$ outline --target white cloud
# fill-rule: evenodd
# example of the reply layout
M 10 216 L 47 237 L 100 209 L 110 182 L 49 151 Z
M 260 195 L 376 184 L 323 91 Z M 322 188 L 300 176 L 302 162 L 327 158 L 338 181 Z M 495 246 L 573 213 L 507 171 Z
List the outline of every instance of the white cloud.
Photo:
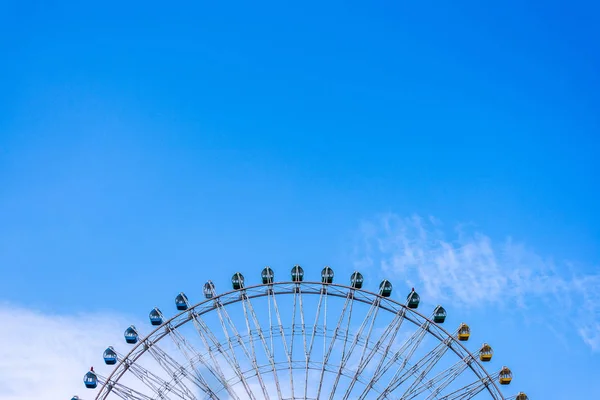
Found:
M 575 271 L 571 265 L 565 263 L 558 268 L 553 263 L 509 238 L 499 243 L 494 243 L 488 236 L 459 225 L 450 232 L 442 230 L 442 223 L 434 218 L 424 219 L 418 216 L 404 218 L 394 214 L 386 214 L 373 221 L 365 222 L 361 227 L 358 244 L 355 250 L 357 268 L 374 267 L 390 278 L 403 279 L 411 286 L 418 286 L 421 293 L 427 298 L 440 303 L 450 299 L 464 307 L 477 307 L 489 305 L 503 306 L 510 301 L 525 309 L 532 303 L 545 304 L 562 318 L 577 327 L 577 331 L 586 344 L 594 351 L 600 351 L 600 275 L 586 274 Z
M 106 378 L 114 367 L 105 365 L 102 356 L 105 349 L 110 345 L 114 346 L 117 352 L 125 355 L 132 347 L 124 343 L 123 332 L 132 322 L 120 315 L 90 314 L 69 316 L 49 314 L 7 304 L 0 304 L 0 318 L 3 328 L 0 333 L 0 400 L 49 399 L 71 399 L 75 394 L 84 400 L 94 399 L 98 392 L 86 389 L 83 383 L 83 377 L 92 365 L 95 371 Z M 170 379 L 165 372 L 150 355 L 146 354 L 138 364 L 166 381 Z M 131 374 L 126 374 L 119 382 L 132 389 L 151 396 L 152 391 Z M 181 364 L 185 364 L 184 358 L 172 342 L 165 340 L 160 343 L 161 348 Z M 136 326 L 143 332 L 145 324 L 141 321 L 133 321 Z M 189 383 L 190 390 L 198 389 Z
M 45 399 L 69 399 L 77 393 L 84 399 L 89 398 L 83 385 L 83 376 L 90 369 L 92 359 L 97 370 L 103 370 L 102 352 L 108 345 L 121 342 L 125 324 L 122 318 L 104 315 L 84 315 L 73 317 L 67 317 L 37 312 L 3 303 L 0 307 L 0 320 L 3 328 L 0 333 L 0 400 Z
M 98 392 L 86 389 L 83 383 L 83 377 L 92 365 L 97 373 L 105 377 L 109 375 L 113 367 L 105 365 L 102 358 L 103 351 L 111 344 L 122 355 L 131 348 L 124 343 L 123 332 L 132 322 L 122 316 L 105 314 L 67 316 L 44 313 L 8 304 L 0 304 L 0 319 L 3 329 L 0 330 L 0 400 L 49 399 L 55 400 L 70 399 L 77 394 L 81 400 L 93 400 Z M 170 379 L 150 355 L 146 353 L 137 364 L 166 380 Z M 152 391 L 131 374 L 127 374 L 118 382 L 139 392 L 152 396 Z M 160 342 L 160 347 L 181 364 L 185 365 L 184 357 L 177 349 L 172 341 L 165 339 Z M 223 358 L 217 355 L 222 370 L 228 379 L 233 379 L 234 372 Z M 275 387 L 271 377 L 266 375 L 265 383 L 268 391 L 276 398 Z M 233 389 L 241 399 L 246 398 L 246 393 L 239 382 Z M 252 389 L 257 395 L 262 392 L 255 378 L 249 382 Z M 200 398 L 199 389 L 189 382 L 187 386 Z M 242 370 L 248 370 L 251 366 L 241 359 Z M 143 330 L 143 321 L 134 321 L 135 325 Z M 286 382 L 282 382 L 282 390 L 289 390 Z M 202 348 L 199 343 L 192 343 L 198 349 Z M 221 393 L 222 398 L 228 398 L 227 393 Z

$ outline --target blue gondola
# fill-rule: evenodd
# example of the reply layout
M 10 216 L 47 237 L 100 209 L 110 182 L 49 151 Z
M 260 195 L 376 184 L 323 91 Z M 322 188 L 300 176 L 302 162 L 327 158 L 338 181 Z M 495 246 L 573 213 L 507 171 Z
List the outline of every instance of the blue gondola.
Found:
M 232 281 L 232 286 L 234 290 L 239 290 L 244 288 L 244 277 L 241 273 L 237 272 L 232 276 L 231 283 Z
M 267 265 L 262 271 L 261 275 L 262 283 L 265 284 L 272 284 L 274 281 L 274 274 L 273 270 L 269 267 Z
M 150 312 L 149 317 L 152 326 L 158 326 L 162 324 L 163 322 L 163 317 L 161 311 L 157 308 L 155 308 Z
M 379 290 L 380 290 L 379 294 L 384 297 L 390 297 L 392 290 L 392 284 L 388 280 L 384 280 L 380 283 Z
M 362 288 L 364 279 L 362 274 L 356 271 L 351 275 L 351 287 L 356 289 L 360 289 Z
M 302 266 L 296 265 L 292 268 L 291 275 L 291 277 L 293 282 L 299 282 L 303 281 L 304 273 Z
M 414 289 L 413 287 L 411 291 L 407 297 L 407 304 L 409 308 L 414 309 L 418 308 L 418 306 L 420 302 L 420 297 Z
M 81 400 L 77 395 L 75 396 L 73 396 L 71 400 Z
M 92 389 L 96 388 L 98 384 L 98 380 L 96 375 L 93 370 L 93 366 L 90 371 L 84 375 L 84 383 L 87 389 Z
M 175 300 L 177 310 L 184 311 L 182 310 L 187 310 L 189 306 L 188 298 L 186 296 L 182 291 L 180 294 L 178 294 Z
M 434 311 L 433 319 L 435 323 L 442 323 L 444 322 L 447 315 L 446 310 L 440 305 L 438 305 Z
M 117 355 L 112 346 L 109 346 L 105 351 L 103 355 L 104 360 L 106 365 L 112 365 L 116 364 L 117 360 Z
M 334 276 L 334 272 L 332 268 L 328 266 L 324 267 L 321 273 L 322 281 L 322 283 L 332 284 Z
M 131 326 L 125 330 L 124 336 L 127 344 L 133 344 L 137 343 L 138 339 L 138 334 L 136 329 L 133 325 Z
M 214 283 L 210 280 L 205 283 L 203 290 L 204 295 L 206 299 L 210 299 L 213 298 L 216 292 Z

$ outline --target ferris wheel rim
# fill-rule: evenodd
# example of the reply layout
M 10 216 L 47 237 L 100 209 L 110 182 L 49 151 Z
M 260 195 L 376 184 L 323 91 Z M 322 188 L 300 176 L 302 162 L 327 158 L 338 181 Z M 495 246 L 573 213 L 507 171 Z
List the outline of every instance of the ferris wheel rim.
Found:
M 144 354 L 148 351 L 150 347 L 169 334 L 165 327 L 169 326 L 171 330 L 176 330 L 193 320 L 194 318 L 216 310 L 217 306 L 205 310 L 181 321 L 177 325 L 170 326 L 172 322 L 186 314 L 193 315 L 196 309 L 210 302 L 217 303 L 221 298 L 255 289 L 281 287 L 288 285 L 296 287 L 311 286 L 331 287 L 348 290 L 344 296 L 326 291 L 301 291 L 302 294 L 323 295 L 341 298 L 345 297 L 350 293 L 358 292 L 378 301 L 377 307 L 391 313 L 397 313 L 391 309 L 381 306 L 382 300 L 401 308 L 404 312 L 403 318 L 415 325 L 419 330 L 423 327 L 414 320 L 405 316 L 408 312 L 426 321 L 445 335 L 443 339 L 427 328 L 425 333 L 434 337 L 442 343 L 449 338 L 452 344 L 444 344 L 463 361 L 467 357 L 472 361 L 467 363 L 468 368 L 482 381 L 487 380 L 485 387 L 492 397 L 498 400 L 506 400 L 496 382 L 478 359 L 455 337 L 439 324 L 412 308 L 389 297 L 385 297 L 380 294 L 361 288 L 357 288 L 337 283 L 328 283 L 316 281 L 278 281 L 280 282 L 262 283 L 243 287 L 218 294 L 211 298 L 207 298 L 176 313 L 147 334 L 137 342 L 125 356 L 121 358 L 106 379 L 95 399 L 98 400 L 106 398 L 111 391 L 113 384 L 117 383 L 126 372 L 128 367 L 119 370 L 122 365 L 135 363 Z M 295 291 L 275 291 L 271 292 L 266 291 L 262 293 L 247 296 L 246 299 L 258 298 L 273 295 L 295 294 Z M 244 296 L 239 296 L 226 303 L 220 303 L 223 307 L 243 301 Z M 353 296 L 352 300 L 367 304 L 373 304 L 365 300 Z M 156 336 L 156 340 L 151 340 L 154 334 L 165 329 L 165 334 Z M 133 358 L 130 358 L 142 345 L 144 349 Z M 466 353 L 464 356 L 457 351 L 455 344 Z M 102 398 L 105 390 L 109 391 Z

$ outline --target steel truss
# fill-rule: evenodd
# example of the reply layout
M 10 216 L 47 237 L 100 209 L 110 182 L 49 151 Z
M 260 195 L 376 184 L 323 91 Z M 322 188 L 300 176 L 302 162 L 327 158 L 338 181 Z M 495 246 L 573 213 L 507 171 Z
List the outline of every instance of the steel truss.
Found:
M 450 333 L 427 317 L 401 303 L 368 291 L 337 284 L 316 282 L 280 282 L 252 286 L 213 296 L 173 316 L 140 340 L 127 355 L 119 354 L 117 365 L 108 377 L 97 375 L 100 388 L 95 399 L 103 400 L 112 395 L 125 400 L 181 399 L 188 400 L 213 399 L 340 399 L 471 399 L 483 392 L 494 400 L 506 400 L 496 383 L 499 374 L 488 374 L 478 358 L 478 352 L 471 353 L 456 338 L 456 332 Z M 398 343 L 405 321 L 411 323 L 412 330 Z M 187 323 L 196 333 L 192 339 L 181 331 Z M 140 358 L 146 353 L 155 365 L 146 368 Z M 342 304 L 333 311 L 326 306 L 337 297 Z M 280 303 L 290 295 L 292 307 L 283 310 Z M 377 318 L 387 317 L 383 331 L 378 330 Z M 441 362 L 448 353 L 456 356 L 451 364 Z M 267 301 L 268 306 L 255 309 L 253 302 Z M 242 307 L 236 316 L 230 312 L 234 303 Z M 357 317 L 355 309 L 360 306 L 367 310 Z M 433 339 L 434 345 L 430 348 L 423 344 Z M 210 315 L 217 323 L 210 324 L 206 321 Z M 309 308 L 305 303 L 310 299 L 315 304 Z

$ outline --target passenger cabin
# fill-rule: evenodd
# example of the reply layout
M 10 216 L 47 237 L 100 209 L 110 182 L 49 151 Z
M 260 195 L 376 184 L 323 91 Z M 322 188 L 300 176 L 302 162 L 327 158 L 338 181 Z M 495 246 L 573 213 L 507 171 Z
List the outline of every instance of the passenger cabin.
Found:
M 351 276 L 351 287 L 357 289 L 361 289 L 363 285 L 363 281 L 364 279 L 362 274 L 358 272 L 355 271 Z
M 520 392 L 516 395 L 515 400 L 528 400 L 528 396 L 524 393 L 522 392 Z
M 111 346 L 104 351 L 103 356 L 106 365 L 112 365 L 116 364 L 117 360 L 117 355 L 113 347 Z
M 126 343 L 130 344 L 134 344 L 137 343 L 138 339 L 138 334 L 136 329 L 135 326 L 131 325 L 130 327 L 125 330 L 124 335 Z
M 98 383 L 97 375 L 94 372 L 92 367 L 89 372 L 87 372 L 84 376 L 84 382 L 85 386 L 89 389 L 93 389 L 97 387 Z
M 160 326 L 163 322 L 163 316 L 161 312 L 158 308 L 155 307 L 149 314 L 149 318 L 152 326 Z
M 244 277 L 241 273 L 237 272 L 232 276 L 231 280 L 233 289 L 236 290 L 243 289 L 244 287 Z
M 417 293 L 413 287 L 412 289 L 408 296 L 407 297 L 407 304 L 408 308 L 414 309 L 418 308 L 418 306 L 420 301 L 420 297 Z
M 322 283 L 331 284 L 333 281 L 334 276 L 334 272 L 333 269 L 328 266 L 324 267 L 321 273 Z
M 269 267 L 265 267 L 262 271 L 261 276 L 263 285 L 264 284 L 272 284 L 274 281 L 274 271 Z
M 213 298 L 216 292 L 214 283 L 210 280 L 204 284 L 203 290 L 204 298 L 209 299 Z
M 292 268 L 291 273 L 291 277 L 293 282 L 299 282 L 303 281 L 304 273 L 304 272 L 301 266 L 297 265 L 296 265 Z
M 508 367 L 504 366 L 501 370 L 499 374 L 499 383 L 502 385 L 509 385 L 512 380 L 512 373 L 510 369 Z
M 379 290 L 379 294 L 384 297 L 390 297 L 392 290 L 392 284 L 388 280 L 384 280 L 380 283 Z
M 189 305 L 188 299 L 185 294 L 182 292 L 176 296 L 175 302 L 177 310 L 183 311 L 188 309 Z
M 493 351 L 490 345 L 486 343 L 484 343 L 481 348 L 479 352 L 479 357 L 482 362 L 487 362 L 491 361 L 493 355 Z
M 470 329 L 468 325 L 464 323 L 461 323 L 458 330 L 458 339 L 461 341 L 468 341 L 468 340 L 470 336 Z
M 445 321 L 446 317 L 446 310 L 440 305 L 439 305 L 435 308 L 433 316 L 433 321 L 436 323 L 442 323 Z

